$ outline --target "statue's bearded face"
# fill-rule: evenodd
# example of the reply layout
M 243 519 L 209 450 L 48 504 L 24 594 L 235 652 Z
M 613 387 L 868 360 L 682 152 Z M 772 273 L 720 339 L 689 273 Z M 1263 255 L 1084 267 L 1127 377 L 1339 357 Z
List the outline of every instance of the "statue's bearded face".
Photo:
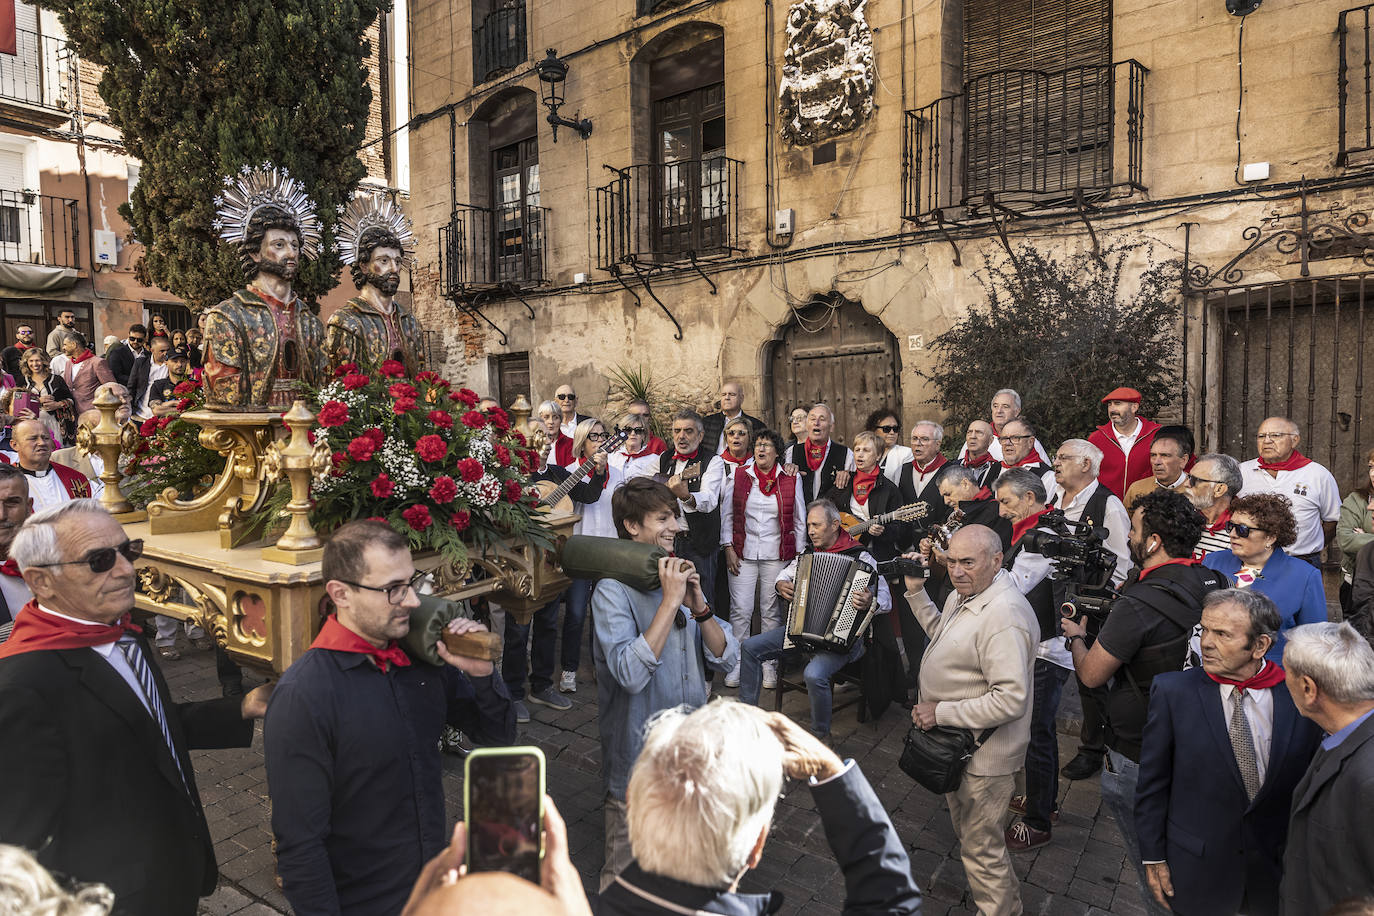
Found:
M 380 246 L 374 249 L 366 264 L 366 282 L 387 296 L 393 296 L 398 290 L 400 283 L 400 272 L 402 264 L 402 252 L 394 248 Z
M 300 259 L 300 236 L 292 230 L 271 228 L 266 231 L 257 256 L 254 259 L 261 272 L 272 274 L 288 281 L 293 280 L 298 272 Z

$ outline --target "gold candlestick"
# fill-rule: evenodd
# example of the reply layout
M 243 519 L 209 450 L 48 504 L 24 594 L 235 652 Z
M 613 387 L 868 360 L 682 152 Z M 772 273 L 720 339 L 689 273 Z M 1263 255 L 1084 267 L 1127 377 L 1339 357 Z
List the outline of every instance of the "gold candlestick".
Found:
M 309 521 L 311 482 L 328 471 L 330 452 L 323 437 L 312 446 L 307 439 L 316 419 L 303 400 L 296 400 L 282 419 L 291 431 L 290 441 L 284 446 L 278 441 L 271 442 L 265 453 L 265 474 L 268 483 L 276 482 L 284 472 L 290 482 L 292 497 L 285 510 L 291 517 L 288 528 L 273 546 L 262 549 L 263 559 L 296 565 L 318 562 L 322 557 L 322 541 Z
M 93 405 L 100 413 L 100 422 L 93 428 L 78 429 L 77 446 L 79 452 L 86 455 L 97 454 L 102 462 L 102 469 L 99 478 L 105 486 L 99 498 L 101 506 L 122 522 L 141 520 L 146 515 L 136 511 L 120 489 L 121 476 L 118 464 L 122 450 L 132 444 L 123 441 L 126 436 L 132 436 L 132 427 L 123 426 L 115 419 L 123 401 L 109 390 L 103 390 L 94 398 Z

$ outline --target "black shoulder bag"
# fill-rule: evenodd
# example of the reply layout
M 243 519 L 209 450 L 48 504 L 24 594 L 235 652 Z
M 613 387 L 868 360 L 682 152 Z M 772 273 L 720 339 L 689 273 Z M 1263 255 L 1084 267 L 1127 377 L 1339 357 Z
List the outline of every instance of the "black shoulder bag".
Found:
M 903 750 L 898 762 L 899 767 L 919 784 L 933 793 L 944 794 L 955 791 L 972 756 L 991 736 L 996 727 L 985 729 L 976 738 L 971 730 L 953 726 L 935 726 L 927 731 L 913 725 L 905 738 Z

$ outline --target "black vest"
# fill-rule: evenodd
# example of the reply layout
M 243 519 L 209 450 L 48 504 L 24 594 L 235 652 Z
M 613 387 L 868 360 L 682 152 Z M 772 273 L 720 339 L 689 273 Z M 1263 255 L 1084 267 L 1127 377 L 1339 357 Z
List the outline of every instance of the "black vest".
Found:
M 1025 595 L 1035 614 L 1040 628 L 1040 642 L 1060 634 L 1058 604 L 1055 599 L 1054 581 L 1051 575 L 1047 575 Z M 1005 554 L 1003 568 L 1008 571 L 1012 569 L 1018 556 L 1023 550 L 1024 535 L 1022 540 L 1018 540 Z
M 803 485 L 804 497 L 807 504 L 821 497 L 834 486 L 836 474 L 845 469 L 849 452 L 847 448 L 831 440 L 824 460 L 818 471 L 813 472 L 806 461 L 805 448 L 805 439 L 789 447 L 785 461 L 796 466 Z M 819 475 L 820 480 L 818 487 L 814 478 Z
M 684 513 L 688 524 L 686 539 L 691 548 L 700 555 L 712 554 L 719 549 L 720 527 L 719 505 L 709 513 L 693 512 Z M 715 455 L 707 454 L 704 448 L 699 447 L 697 457 L 687 465 L 699 462 L 702 473 L 686 484 L 690 492 L 695 493 L 700 491 L 707 467 Z M 665 478 L 673 476 L 676 462 L 676 452 L 671 447 L 660 455 L 660 464 L 659 473 Z

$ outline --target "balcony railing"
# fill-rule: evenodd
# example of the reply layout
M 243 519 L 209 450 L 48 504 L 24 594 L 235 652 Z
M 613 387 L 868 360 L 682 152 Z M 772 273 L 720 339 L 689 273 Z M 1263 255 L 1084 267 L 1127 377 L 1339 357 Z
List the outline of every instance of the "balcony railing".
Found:
M 743 162 L 720 155 L 694 160 L 680 160 L 666 164 L 641 164 L 613 170 L 618 177 L 597 191 L 597 237 L 599 266 L 605 270 L 622 263 L 666 264 L 727 255 L 738 249 L 740 172 Z
M 461 205 L 454 211 L 448 224 L 439 229 L 440 268 L 446 298 L 464 298 L 479 292 L 508 288 L 523 289 L 543 284 L 547 277 L 546 232 L 549 214 L 548 208 L 516 203 L 490 208 Z
M 1338 88 L 1339 126 L 1337 166 L 1345 166 L 1352 155 L 1374 151 L 1374 121 L 1371 117 L 1371 88 L 1374 83 L 1374 54 L 1371 50 L 1371 13 L 1374 3 L 1340 12 L 1338 26 L 1339 50 Z
M 64 40 L 24 30 L 16 30 L 16 55 L 0 54 L 0 101 L 7 100 L 58 110 L 66 110 L 71 107 L 69 74 L 74 53 Z
M 903 142 L 903 218 L 919 222 L 935 212 L 961 208 L 977 214 L 990 193 L 999 204 L 1039 207 L 1061 205 L 1081 196 L 1088 201 L 1142 188 L 1142 169 L 1145 67 L 1134 59 L 1109 65 L 1076 67 L 1058 71 L 1001 70 L 967 82 L 962 92 L 944 97 L 907 114 Z
M 0 191 L 0 261 L 79 268 L 79 225 L 77 217 L 77 201 L 22 191 Z
M 476 82 L 485 82 L 497 74 L 517 67 L 528 58 L 526 34 L 526 12 L 524 0 L 508 0 L 502 6 L 489 13 L 474 33 Z

